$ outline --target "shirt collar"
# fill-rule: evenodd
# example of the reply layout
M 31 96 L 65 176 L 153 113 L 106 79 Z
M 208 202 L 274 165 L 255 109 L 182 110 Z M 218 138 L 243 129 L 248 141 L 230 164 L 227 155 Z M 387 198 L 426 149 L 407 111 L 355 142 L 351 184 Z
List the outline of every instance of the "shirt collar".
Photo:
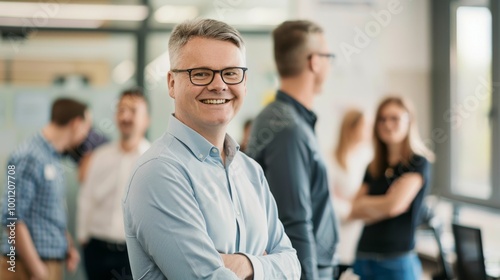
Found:
M 314 129 L 315 124 L 317 120 L 317 115 L 312 111 L 308 109 L 288 94 L 283 91 L 279 90 L 277 92 L 276 99 L 286 103 L 290 104 L 296 109 L 300 116 L 302 116 L 309 125 Z
M 56 156 L 56 157 L 60 157 L 62 156 L 61 153 L 57 152 L 52 144 L 48 142 L 48 141 L 44 136 L 40 130 L 35 136 L 39 141 L 44 148 L 52 154 Z
M 203 161 L 210 155 L 218 154 L 217 148 L 197 132 L 192 129 L 184 124 L 172 115 L 171 115 L 169 119 L 169 125 L 168 123 L 167 133 L 171 135 L 177 139 L 187 147 L 191 152 L 199 161 Z M 224 140 L 224 147 L 227 158 L 228 163 L 230 163 L 236 154 L 240 147 L 238 143 L 231 137 L 227 133 Z

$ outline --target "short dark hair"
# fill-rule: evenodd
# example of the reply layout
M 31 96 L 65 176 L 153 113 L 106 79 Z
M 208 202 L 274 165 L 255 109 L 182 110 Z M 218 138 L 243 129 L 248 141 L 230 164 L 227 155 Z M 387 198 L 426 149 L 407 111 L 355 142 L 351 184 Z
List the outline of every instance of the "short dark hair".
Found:
M 133 97 L 142 99 L 145 103 L 148 110 L 149 112 L 149 104 L 146 96 L 142 90 L 142 89 L 138 87 L 133 87 L 135 88 L 130 88 L 123 91 L 120 96 L 120 100 L 124 98 L 125 97 Z
M 146 98 L 141 88 L 137 87 L 133 87 L 135 88 L 130 88 L 123 91 L 121 94 L 120 98 L 122 98 L 126 96 L 130 96 L 139 97 L 145 100 L 146 100 Z
M 286 21 L 281 24 L 273 31 L 274 51 L 274 57 L 280 77 L 291 77 L 300 74 L 303 70 L 307 62 L 308 49 L 309 39 L 311 34 L 322 34 L 323 30 L 319 25 L 307 20 L 297 20 L 293 21 Z
M 86 104 L 76 100 L 68 98 L 58 98 L 53 102 L 51 110 L 51 122 L 59 126 L 64 126 L 74 119 L 78 117 L 85 118 L 85 112 L 88 108 Z

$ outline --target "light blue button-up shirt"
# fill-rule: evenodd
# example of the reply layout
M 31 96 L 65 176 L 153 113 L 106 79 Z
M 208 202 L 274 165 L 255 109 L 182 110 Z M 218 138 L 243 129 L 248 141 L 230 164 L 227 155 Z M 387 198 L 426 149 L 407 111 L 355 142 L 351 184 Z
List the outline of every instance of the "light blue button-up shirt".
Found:
M 134 279 L 238 279 L 234 273 L 226 268 L 219 253 L 231 254 L 238 253 L 245 254 L 251 262 L 254 270 L 254 279 L 298 279 L 300 275 L 300 264 L 288 238 L 279 219 L 276 205 L 261 168 L 257 163 L 239 151 L 239 146 L 230 136 L 226 135 L 224 145 L 226 161 L 224 166 L 218 149 L 199 134 L 171 116 L 167 132 L 141 157 L 131 179 L 123 203 L 126 235 L 129 256 Z

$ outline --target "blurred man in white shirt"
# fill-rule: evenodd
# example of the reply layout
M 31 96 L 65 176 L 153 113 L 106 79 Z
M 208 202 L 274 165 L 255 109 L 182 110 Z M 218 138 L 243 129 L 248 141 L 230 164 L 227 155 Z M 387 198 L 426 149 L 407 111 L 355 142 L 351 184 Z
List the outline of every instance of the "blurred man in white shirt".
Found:
M 88 278 L 93 280 L 131 277 L 130 266 L 126 248 L 121 201 L 123 193 L 136 161 L 151 145 L 144 137 L 150 121 L 148 111 L 147 99 L 139 89 L 123 91 L 117 106 L 116 121 L 120 134 L 119 141 L 111 142 L 100 147 L 92 153 L 89 164 L 88 174 L 83 183 L 78 201 L 78 238 L 83 247 L 85 266 Z

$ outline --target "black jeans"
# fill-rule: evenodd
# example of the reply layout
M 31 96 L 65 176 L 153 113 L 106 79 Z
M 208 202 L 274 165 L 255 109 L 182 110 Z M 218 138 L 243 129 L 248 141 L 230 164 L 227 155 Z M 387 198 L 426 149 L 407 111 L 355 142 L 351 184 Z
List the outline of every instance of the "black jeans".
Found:
M 127 251 L 125 244 L 111 243 L 92 238 L 84 248 L 84 259 L 87 276 L 89 280 L 110 280 L 114 279 L 123 280 L 133 280 Z

